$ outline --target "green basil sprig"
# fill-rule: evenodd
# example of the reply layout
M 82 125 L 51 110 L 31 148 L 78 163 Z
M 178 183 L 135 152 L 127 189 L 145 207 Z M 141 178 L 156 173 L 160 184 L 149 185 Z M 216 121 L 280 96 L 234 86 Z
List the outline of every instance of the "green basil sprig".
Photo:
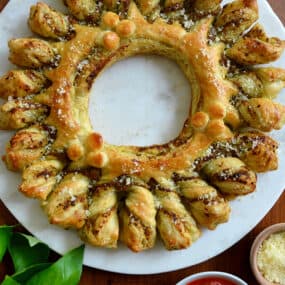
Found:
M 7 275 L 6 274 L 4 281 L 0 284 L 3 285 L 22 285 L 16 281 L 11 277 Z
M 48 246 L 35 238 L 21 233 L 14 233 L 11 238 L 8 248 L 10 254 L 14 265 L 15 272 L 18 272 L 32 265 L 42 263 L 48 262 L 48 258 L 50 250 Z
M 6 276 L 0 285 L 45 285 L 49 283 L 55 285 L 76 285 L 79 283 L 82 272 L 82 268 L 84 249 L 83 245 L 68 252 L 54 263 L 52 264 L 48 262 L 50 250 L 48 246 L 32 236 L 20 233 L 13 233 L 13 227 L 3 225 L 5 226 L 0 226 L 0 263 L 7 249 L 12 259 L 15 271 L 15 273 L 11 276 Z
M 82 271 L 82 267 L 83 255 L 84 246 L 79 246 L 81 247 L 76 248 L 65 255 L 56 262 L 46 269 L 34 275 L 31 279 L 27 281 L 26 285 L 47 285 L 46 280 L 52 280 L 52 285 L 78 285 Z
M 8 247 L 12 234 L 12 228 L 14 227 L 8 226 L 1 226 L 0 229 L 0 262 L 1 262 L 6 251 Z

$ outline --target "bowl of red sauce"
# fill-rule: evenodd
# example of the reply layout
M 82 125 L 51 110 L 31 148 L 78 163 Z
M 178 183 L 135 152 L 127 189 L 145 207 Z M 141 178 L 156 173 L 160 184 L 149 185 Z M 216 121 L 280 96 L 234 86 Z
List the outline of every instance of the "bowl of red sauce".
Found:
M 238 277 L 234 275 L 228 273 L 216 271 L 211 271 L 207 272 L 203 272 L 191 275 L 180 281 L 175 285 L 248 285 L 247 283 Z

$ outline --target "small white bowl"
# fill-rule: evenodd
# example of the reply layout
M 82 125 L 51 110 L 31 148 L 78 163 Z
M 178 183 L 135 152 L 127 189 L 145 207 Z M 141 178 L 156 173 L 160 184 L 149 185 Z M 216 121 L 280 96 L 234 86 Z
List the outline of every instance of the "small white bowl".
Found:
M 216 271 L 206 271 L 208 272 L 203 272 L 191 275 L 180 281 L 175 285 L 188 285 L 186 284 L 192 281 L 196 281 L 205 278 L 216 277 L 224 279 L 233 283 L 237 285 L 249 285 L 244 281 L 242 280 L 238 277 L 234 275 L 228 273 Z
M 250 263 L 252 271 L 257 281 L 262 285 L 272 285 L 277 284 L 271 282 L 264 278 L 260 271 L 259 270 L 257 264 L 257 254 L 260 247 L 263 241 L 267 239 L 271 234 L 283 231 L 285 231 L 285 223 L 279 223 L 268 227 L 263 230 L 255 239 L 251 248 L 250 255 Z

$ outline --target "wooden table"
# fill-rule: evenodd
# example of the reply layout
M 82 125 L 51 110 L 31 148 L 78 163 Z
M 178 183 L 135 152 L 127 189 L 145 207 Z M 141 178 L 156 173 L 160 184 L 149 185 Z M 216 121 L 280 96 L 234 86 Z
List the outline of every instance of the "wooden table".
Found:
M 83 285 L 118 285 L 122 284 L 127 285 L 133 284 L 138 285 L 147 285 L 151 284 L 166 285 L 174 284 L 188 275 L 199 272 L 213 270 L 223 271 L 235 274 L 239 276 L 251 285 L 257 284 L 251 272 L 249 262 L 249 254 L 250 248 L 254 239 L 259 232 L 266 227 L 272 224 L 285 221 L 285 212 L 284 208 L 285 202 L 285 194 L 283 193 L 275 205 L 262 221 L 247 235 L 235 245 L 223 253 L 214 258 L 195 266 L 180 270 L 168 273 L 152 275 L 138 276 L 127 275 L 112 273 L 85 267 L 83 272 L 80 284 Z M 0 224 L 16 224 L 17 222 L 13 216 L 9 212 L 0 200 Z M 270 3 L 285 25 L 285 0 L 269 0 Z M 0 281 L 6 273 L 11 273 L 13 269 L 10 260 L 6 258 L 2 264 L 0 262 Z M 7 1 L 7 0 L 0 1 L 0 11 Z M 268 189 L 268 191 L 274 191 L 274 189 Z

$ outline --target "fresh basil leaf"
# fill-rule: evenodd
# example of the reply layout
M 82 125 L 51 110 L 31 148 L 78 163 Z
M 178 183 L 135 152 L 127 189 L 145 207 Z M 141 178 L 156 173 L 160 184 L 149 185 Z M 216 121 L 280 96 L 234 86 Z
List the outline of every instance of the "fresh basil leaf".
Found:
M 16 281 L 11 277 L 6 275 L 4 280 L 2 281 L 1 285 L 22 285 Z
M 32 247 L 40 243 L 42 243 L 40 240 L 33 236 L 24 234 L 22 233 L 17 233 L 20 235 L 24 237 L 28 242 L 30 247 Z
M 40 271 L 44 270 L 45 269 L 51 265 L 51 263 L 40 263 L 28 267 L 23 270 L 16 273 L 11 276 L 13 279 L 22 284 L 24 283 L 34 275 Z
M 38 241 L 37 243 L 32 239 L 29 236 L 18 233 L 14 233 L 11 239 L 8 249 L 13 261 L 14 267 L 16 273 L 23 270 L 28 267 L 35 264 L 47 262 L 50 250 L 47 245 Z M 30 244 L 34 244 L 31 248 Z
M 84 249 L 84 245 L 79 247 L 72 250 L 67 253 L 56 262 L 46 269 L 34 275 L 31 279 L 27 281 L 26 285 L 45 285 L 49 283 L 56 285 L 76 285 L 79 283 L 82 271 L 82 266 Z
M 11 226 L 2 225 L 1 227 L 0 225 L 0 262 L 2 261 L 3 257 L 4 256 L 10 241 L 12 235 L 12 231 L 13 227 Z

